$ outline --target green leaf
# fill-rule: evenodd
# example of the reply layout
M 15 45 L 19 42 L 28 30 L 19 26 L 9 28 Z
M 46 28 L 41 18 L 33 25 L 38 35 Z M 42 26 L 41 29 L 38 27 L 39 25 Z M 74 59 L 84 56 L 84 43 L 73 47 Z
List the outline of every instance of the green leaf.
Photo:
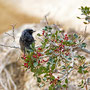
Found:
M 45 81 L 48 79 L 45 77 L 42 79 Z
M 77 58 L 82 60 L 86 58 L 83 56 L 77 55 L 79 56 L 74 56 L 77 57 Z
M 58 36 L 56 37 L 60 40 L 61 39 L 60 36 Z
M 58 32 L 57 30 L 55 33 L 56 37 L 58 33 Z
M 89 22 L 90 22 L 90 16 L 86 16 L 85 20 Z
M 34 64 L 34 67 L 36 67 L 38 66 L 38 62 L 34 62 L 33 66 Z
M 42 42 L 42 48 L 45 48 L 46 44 L 46 42 Z
M 57 85 L 56 83 L 55 90 L 57 90 L 57 88 L 61 88 L 62 87 L 60 83 L 58 83 Z
M 45 39 L 45 43 L 47 43 L 48 39 Z
M 78 17 L 76 18 L 80 19 L 82 18 Z
M 83 72 L 83 68 L 84 67 L 80 66 L 78 72 L 82 74 Z
M 67 68 L 74 68 L 71 66 L 69 64 Z
M 48 29 L 52 29 L 51 25 L 50 27 L 49 25 Z
M 48 27 L 46 25 L 45 28 L 43 30 L 47 31 Z
M 53 76 L 51 76 L 50 79 L 53 80 L 56 78 Z
M 32 43 L 30 46 L 31 50 L 30 48 L 31 52 L 35 50 L 35 43 Z
M 55 64 L 53 64 L 51 68 L 51 70 L 54 70 L 55 68 Z
M 85 24 L 89 24 L 87 22 L 83 22 Z
M 37 36 L 41 36 L 39 32 L 37 35 Z
M 48 28 L 48 26 L 45 26 L 45 28 Z
M 84 83 L 83 79 L 82 81 L 82 85 Z
M 50 56 L 49 61 L 50 62 L 52 62 L 52 58 Z
M 67 68 L 63 65 L 62 68 L 65 69 Z
M 52 53 L 53 51 L 54 50 L 49 50 L 49 53 Z
M 86 15 L 86 16 L 90 14 L 90 7 L 84 6 L 86 7 L 81 6 L 81 8 L 80 8 L 82 12 L 82 15 Z
M 86 43 L 82 43 L 81 46 L 81 48 L 85 48 L 86 47 Z
M 68 83 L 68 79 L 66 77 L 65 82 L 67 85 Z
M 58 83 L 61 83 L 61 80 L 58 80 Z
M 47 31 L 47 28 L 43 29 L 43 30 Z
M 36 75 L 40 75 L 44 73 L 48 73 L 49 72 L 46 67 L 42 66 L 41 67 L 37 69 L 36 73 L 38 74 Z
M 42 87 L 46 84 L 42 83 L 38 86 Z
M 47 73 L 44 75 L 45 78 L 50 75 Z
M 52 37 L 55 37 L 55 34 L 52 34 Z
M 47 36 L 51 36 L 53 34 L 47 34 Z
M 68 58 L 68 60 L 71 60 L 73 58 Z
M 41 82 L 41 78 L 39 77 L 37 77 L 37 82 L 41 83 L 39 82 Z
M 76 34 L 73 35 L 75 36 L 73 37 L 78 38 L 78 35 Z
M 49 87 L 49 90 L 53 90 L 53 86 L 51 84 Z
M 65 84 L 62 86 L 65 88 L 68 86 Z
M 83 71 L 85 75 L 87 73 L 89 72 L 86 70 Z

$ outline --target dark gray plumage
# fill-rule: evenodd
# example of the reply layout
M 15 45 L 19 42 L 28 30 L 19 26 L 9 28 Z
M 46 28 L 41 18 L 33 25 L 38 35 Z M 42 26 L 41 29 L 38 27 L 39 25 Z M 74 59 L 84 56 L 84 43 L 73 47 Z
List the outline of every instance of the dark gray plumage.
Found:
M 25 48 L 28 49 L 30 49 L 30 44 L 31 44 L 35 41 L 32 35 L 34 33 L 32 32 L 36 32 L 31 29 L 25 29 L 22 33 L 22 34 L 19 41 L 21 49 L 24 53 L 25 55 Z

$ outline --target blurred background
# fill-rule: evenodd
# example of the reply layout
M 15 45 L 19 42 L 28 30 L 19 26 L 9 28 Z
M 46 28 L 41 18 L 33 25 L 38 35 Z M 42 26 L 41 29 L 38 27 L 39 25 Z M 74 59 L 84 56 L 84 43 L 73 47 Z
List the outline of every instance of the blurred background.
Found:
M 85 24 L 83 24 L 83 20 L 81 20 L 77 19 L 77 16 L 81 17 L 85 17 L 81 15 L 81 11 L 78 9 L 82 6 L 86 6 L 90 7 L 90 0 L 0 0 L 0 44 L 12 46 L 19 46 L 19 39 L 22 32 L 25 28 L 32 28 L 38 31 L 43 27 L 39 24 L 42 19 L 44 19 L 45 15 L 49 14 L 48 15 L 48 20 L 49 22 L 54 24 L 58 24 L 66 31 L 72 32 L 70 31 L 73 30 L 78 33 L 82 34 L 84 33 L 80 33 L 85 31 Z M 36 79 L 33 77 L 33 73 L 32 73 L 29 71 L 23 71 L 23 68 L 21 67 L 22 63 L 21 58 L 21 51 L 17 49 L 13 49 L 0 46 L 0 90 L 45 90 L 45 88 L 41 88 L 43 89 L 37 87 Z M 73 74 L 72 81 L 68 90 L 84 90 L 86 89 L 81 89 L 76 87 L 74 84 L 77 84 L 81 76 L 74 72 Z M 87 39 L 86 37 L 87 47 L 89 51 L 90 49 L 90 25 L 88 25 L 87 30 Z M 15 31 L 15 42 L 13 42 L 13 38 L 9 36 L 13 34 L 12 31 L 9 31 L 12 29 L 11 24 L 16 24 Z M 90 60 L 90 55 L 89 55 L 85 53 L 81 53 L 81 54 L 86 56 L 87 58 L 87 62 L 89 62 Z M 8 35 L 3 32 L 7 32 L 7 30 L 10 35 Z M 90 76 L 90 74 L 86 75 L 89 76 Z M 35 33 L 34 36 L 36 35 Z M 37 43 L 39 44 L 38 41 Z
M 31 14 L 31 15 L 26 14 L 28 13 L 22 12 L 23 9 L 18 6 L 20 5 L 17 5 L 22 3 L 18 1 L 21 1 L 19 0 L 0 0 L 0 34 L 7 31 L 11 29 L 11 25 L 10 27 L 11 24 L 16 24 L 16 28 L 21 26 L 25 24 L 32 23 L 39 23 L 40 19 L 40 18 L 36 16 L 36 17 Z
M 10 29 L 11 29 L 10 26 L 12 24 L 17 24 L 16 26 L 18 27 L 24 24 L 31 23 L 39 23 L 41 19 L 43 19 L 45 15 L 49 13 L 49 14 L 48 18 L 56 23 L 58 22 L 61 25 L 67 30 L 71 28 L 72 30 L 72 28 L 78 31 L 79 29 L 79 31 L 83 31 L 84 30 L 84 26 L 85 26 L 82 21 L 83 20 L 78 20 L 76 17 L 81 15 L 81 11 L 77 8 L 80 8 L 82 6 L 90 6 L 90 0 L 0 0 L 0 33 L 4 32 Z M 87 31 L 90 32 L 89 30 L 90 29 L 90 26 L 88 26 L 89 29 Z

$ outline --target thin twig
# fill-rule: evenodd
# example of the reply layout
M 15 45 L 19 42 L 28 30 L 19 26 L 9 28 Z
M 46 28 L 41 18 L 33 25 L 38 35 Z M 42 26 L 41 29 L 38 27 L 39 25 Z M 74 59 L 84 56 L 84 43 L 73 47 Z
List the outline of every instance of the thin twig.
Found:
M 67 72 L 63 77 L 58 80 L 62 80 L 67 76 Z M 73 69 L 72 67 L 68 72 L 68 75 Z
M 72 63 L 71 64 L 72 68 L 69 70 L 67 72 L 63 77 L 58 80 L 62 80 L 66 77 L 68 77 L 66 76 L 70 74 L 69 73 L 73 70 L 74 62 L 74 56 L 76 52 L 73 52 L 73 48 L 71 47 L 72 59 Z
M 20 49 L 20 47 L 12 46 L 11 46 L 0 44 L 0 46 L 12 48 Z
M 13 39 L 13 43 L 15 40 L 15 33 L 14 35 L 15 29 L 14 29 L 16 25 L 17 24 L 12 24 L 11 27 L 12 25 L 13 35 L 8 34 L 10 33 L 4 33 L 7 34 L 9 37 L 10 35 Z
M 2 78 L 0 74 L 0 85 L 5 89 L 3 90 L 8 90 L 7 86 L 5 84 L 2 79 Z
M 10 80 L 14 87 L 14 90 L 18 89 L 17 88 L 16 85 L 12 79 L 11 75 L 9 73 L 6 68 L 4 70 L 7 76 L 7 79 Z
M 84 52 L 88 54 L 90 54 L 90 51 L 84 48 L 78 47 L 73 47 L 73 50 L 77 50 L 78 52 L 78 50 Z
M 12 25 L 13 34 L 13 38 L 15 42 L 15 37 L 14 30 L 16 29 L 14 29 L 16 25 L 17 24 L 12 24 L 11 27 Z
M 48 22 L 47 17 L 50 13 L 47 13 L 45 16 L 46 24 L 48 27 Z
M 81 48 L 82 51 L 86 53 L 90 54 L 90 51 L 86 49 L 83 49 Z
M 5 32 L 5 34 L 7 34 L 9 36 L 14 37 L 8 33 Z
M 59 31 L 63 31 L 61 33 L 64 38 L 64 30 L 61 30 L 58 25 L 54 24 L 52 25 Z
M 45 40 L 41 37 L 37 37 L 41 40 L 43 41 Z
M 85 41 L 86 37 L 86 33 L 87 27 L 86 25 L 85 27 L 84 36 L 83 34 L 84 38 L 82 41 L 82 42 Z

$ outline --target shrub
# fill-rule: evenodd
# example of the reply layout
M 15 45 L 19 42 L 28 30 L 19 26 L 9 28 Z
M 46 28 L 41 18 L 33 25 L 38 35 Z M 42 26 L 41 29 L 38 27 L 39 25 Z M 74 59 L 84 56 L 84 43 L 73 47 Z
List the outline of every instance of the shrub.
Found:
M 77 70 L 77 74 L 78 73 L 84 76 L 85 76 L 86 73 L 88 73 L 88 71 L 87 69 L 89 64 L 87 63 L 86 62 L 86 58 L 84 56 L 80 55 L 77 53 L 78 49 L 83 50 L 85 49 L 86 45 L 87 44 L 83 42 L 82 37 L 75 33 L 73 35 L 69 35 L 63 32 L 58 26 L 54 24 L 55 25 L 49 25 L 47 24 L 42 30 L 42 34 L 38 33 L 37 36 L 38 34 L 39 39 L 41 39 L 41 44 L 39 46 L 35 47 L 35 43 L 34 42 L 31 46 L 30 44 L 31 50 L 29 50 L 27 55 L 23 57 L 23 59 L 25 62 L 23 66 L 27 69 L 30 69 L 32 73 L 33 72 L 35 77 L 37 77 L 38 86 L 41 87 L 42 87 L 48 84 L 49 86 L 49 90 L 53 90 L 57 88 L 68 88 L 68 81 L 70 76 L 68 75 L 70 74 L 72 70 Z M 83 9 L 88 10 L 88 7 L 83 8 L 82 6 L 81 9 L 82 13 L 86 15 L 87 17 L 90 12 L 90 11 L 83 11 L 85 10 Z M 86 88 L 87 88 L 86 79 L 84 79 L 86 78 L 82 79 L 81 84 L 79 86 L 83 88 L 86 84 Z M 87 12 L 88 14 L 86 14 Z

